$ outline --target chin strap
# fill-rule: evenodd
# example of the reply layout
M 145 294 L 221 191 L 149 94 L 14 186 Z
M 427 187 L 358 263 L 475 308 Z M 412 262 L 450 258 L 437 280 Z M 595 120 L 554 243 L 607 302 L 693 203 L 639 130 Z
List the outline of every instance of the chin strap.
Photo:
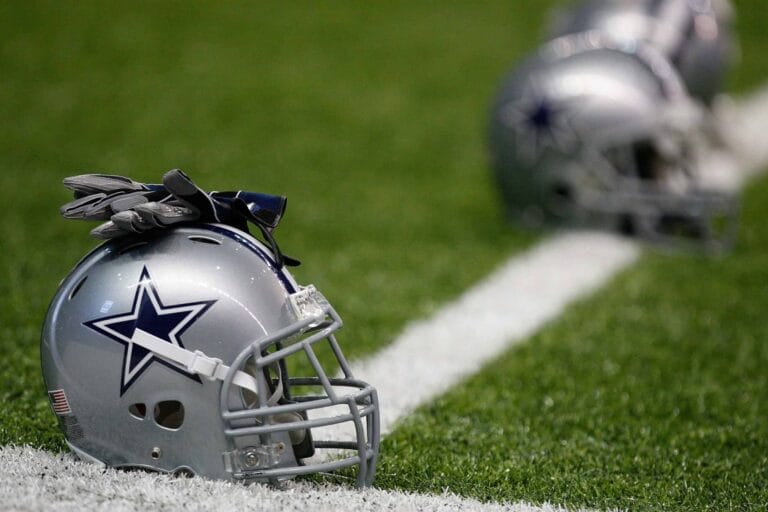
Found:
M 221 359 L 209 357 L 201 351 L 191 351 L 161 339 L 140 329 L 136 329 L 132 338 L 132 342 L 162 358 L 173 362 L 194 374 L 199 375 L 211 381 L 216 380 L 223 381 L 226 377 L 231 368 L 223 363 Z M 248 390 L 257 395 L 259 393 L 257 381 L 253 376 L 240 370 L 236 370 L 232 381 L 235 385 Z M 283 395 L 283 381 L 279 378 L 275 390 L 267 400 L 267 405 L 275 406 Z

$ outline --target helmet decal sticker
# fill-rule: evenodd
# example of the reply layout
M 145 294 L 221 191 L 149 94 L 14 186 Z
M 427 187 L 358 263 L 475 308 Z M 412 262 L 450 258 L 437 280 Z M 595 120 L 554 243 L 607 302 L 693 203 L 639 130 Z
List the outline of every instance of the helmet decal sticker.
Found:
M 215 300 L 179 304 L 166 306 L 162 301 L 146 267 L 144 267 L 141 273 L 131 309 L 125 313 L 87 321 L 83 325 L 123 345 L 124 351 L 122 366 L 120 395 L 122 396 L 130 387 L 153 362 L 158 362 L 196 381 L 201 382 L 198 376 L 177 365 L 161 358 L 147 349 L 133 342 L 134 333 L 142 331 L 171 344 L 184 348 L 181 336 L 204 312 L 216 302 Z
M 563 105 L 558 105 L 544 94 L 531 93 L 521 99 L 507 105 L 503 108 L 502 115 L 503 122 L 514 130 L 516 140 L 516 147 L 521 157 L 529 161 L 536 161 L 546 149 L 554 149 L 560 152 L 565 152 L 572 148 L 576 140 L 575 131 Z
M 54 390 L 49 390 L 48 393 L 50 402 L 53 410 L 56 415 L 59 416 L 70 414 L 72 413 L 69 403 L 64 390 L 62 389 L 58 389 Z

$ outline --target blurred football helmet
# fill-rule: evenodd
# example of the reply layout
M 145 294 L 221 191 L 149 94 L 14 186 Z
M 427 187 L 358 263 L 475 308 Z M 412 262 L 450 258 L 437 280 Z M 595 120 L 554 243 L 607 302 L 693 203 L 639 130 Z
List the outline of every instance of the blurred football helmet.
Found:
M 677 69 L 685 83 L 690 94 L 708 104 L 721 92 L 725 76 L 737 54 L 737 47 L 732 28 L 733 10 L 728 0 L 588 0 L 571 7 L 555 11 L 549 34 L 550 38 L 591 30 L 598 30 L 620 42 L 643 41 L 651 44 L 663 53 Z
M 727 247 L 733 238 L 738 203 L 731 195 L 702 188 L 697 161 L 702 109 L 687 96 L 683 83 L 667 60 L 650 46 L 635 42 L 623 48 L 596 31 L 554 39 L 505 78 L 492 108 L 489 143 L 493 168 L 510 216 L 532 225 L 552 223 L 611 228 L 665 244 L 691 242 L 715 250 Z
M 230 480 L 274 482 L 297 475 L 356 466 L 359 486 L 372 484 L 379 445 L 379 414 L 376 389 L 354 378 L 333 334 L 343 323 L 334 309 L 313 286 L 300 287 L 265 245 L 243 232 L 221 224 L 198 224 L 120 238 L 101 245 L 85 257 L 63 281 L 52 302 L 44 324 L 41 346 L 42 368 L 53 410 L 72 450 L 83 459 L 113 467 L 136 468 Z

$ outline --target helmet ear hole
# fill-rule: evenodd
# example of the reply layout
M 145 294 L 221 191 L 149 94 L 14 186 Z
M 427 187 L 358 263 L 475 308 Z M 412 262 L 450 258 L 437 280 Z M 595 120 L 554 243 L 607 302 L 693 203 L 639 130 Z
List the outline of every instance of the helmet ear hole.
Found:
M 635 236 L 638 230 L 635 222 L 633 218 L 630 214 L 626 213 L 619 217 L 618 228 L 619 232 L 623 235 L 628 236 Z
M 135 403 L 130 405 L 128 409 L 130 414 L 136 418 L 143 420 L 146 416 L 147 409 L 146 404 L 142 403 Z
M 559 217 L 569 217 L 573 214 L 573 210 L 575 205 L 575 196 L 573 188 L 570 184 L 564 181 L 557 181 L 552 184 L 549 190 L 548 206 L 551 213 Z
M 654 181 L 660 178 L 661 169 L 660 162 L 660 157 L 652 142 L 648 141 L 635 144 L 633 148 L 633 153 L 637 175 L 638 178 L 642 180 Z
M 175 430 L 182 426 L 184 419 L 184 408 L 181 402 L 174 400 L 160 401 L 155 405 L 153 414 L 155 422 L 160 426 L 170 429 Z
M 552 199 L 558 202 L 571 202 L 573 199 L 573 193 L 572 189 L 570 185 L 564 182 L 558 182 L 552 185 L 551 192 Z

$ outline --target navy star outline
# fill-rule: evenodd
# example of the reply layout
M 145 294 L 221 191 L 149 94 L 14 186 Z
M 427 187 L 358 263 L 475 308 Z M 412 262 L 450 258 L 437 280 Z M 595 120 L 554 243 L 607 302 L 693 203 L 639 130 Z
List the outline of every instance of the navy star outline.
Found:
M 529 160 L 537 160 L 548 149 L 554 149 L 564 153 L 572 149 L 578 140 L 577 134 L 571 122 L 568 112 L 571 106 L 557 103 L 551 100 L 548 94 L 534 84 L 521 98 L 508 104 L 503 108 L 502 115 L 503 122 L 513 130 L 518 154 L 523 158 Z
M 214 304 L 216 300 L 192 302 L 166 306 L 162 301 L 146 266 L 142 270 L 132 306 L 128 312 L 87 321 L 83 325 L 123 345 L 124 349 L 121 376 L 121 397 L 153 362 L 157 362 L 199 383 L 203 382 L 196 374 L 189 372 L 184 368 L 162 358 L 145 348 L 133 343 L 132 338 L 137 328 L 169 343 L 185 348 L 180 337 L 190 326 Z

